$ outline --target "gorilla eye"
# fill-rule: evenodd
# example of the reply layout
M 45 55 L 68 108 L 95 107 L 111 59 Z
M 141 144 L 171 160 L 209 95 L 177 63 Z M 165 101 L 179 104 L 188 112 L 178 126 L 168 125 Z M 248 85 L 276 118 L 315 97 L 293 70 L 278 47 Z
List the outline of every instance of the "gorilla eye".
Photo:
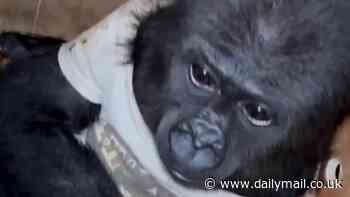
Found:
M 190 68 L 190 78 L 193 84 L 197 87 L 205 90 L 210 92 L 215 91 L 216 85 L 215 79 L 214 78 L 208 69 L 204 67 L 197 64 L 192 64 Z
M 272 115 L 269 108 L 265 105 L 261 103 L 249 102 L 245 102 L 247 103 L 243 103 L 242 106 L 243 113 L 251 124 L 258 127 L 266 127 L 271 125 L 272 123 Z

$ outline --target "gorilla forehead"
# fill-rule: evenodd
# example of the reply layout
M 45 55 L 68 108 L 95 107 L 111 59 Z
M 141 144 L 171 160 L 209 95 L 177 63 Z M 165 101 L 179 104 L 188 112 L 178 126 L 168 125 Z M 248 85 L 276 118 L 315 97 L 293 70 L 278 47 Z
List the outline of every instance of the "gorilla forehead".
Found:
M 347 23 L 348 11 L 350 7 L 348 1 L 336 0 L 324 0 L 320 1 L 314 0 L 222 0 L 218 1 L 202 0 L 185 1 L 178 0 L 172 7 L 156 14 L 163 17 L 154 17 L 158 21 L 154 25 L 160 24 L 157 34 L 164 34 L 165 39 L 171 39 L 173 43 L 182 44 L 188 42 L 187 38 L 196 35 L 201 37 L 215 47 L 220 54 L 235 58 L 238 65 L 244 64 L 244 68 L 251 66 L 255 68 L 260 66 L 271 67 L 275 69 L 283 68 L 287 64 L 291 71 L 296 72 L 300 70 L 312 70 L 311 66 L 304 66 L 305 61 L 334 62 L 334 59 L 330 60 L 336 53 L 339 58 L 343 54 L 348 52 L 348 48 L 338 48 L 345 46 L 344 42 L 349 43 L 348 34 L 350 30 Z M 325 50 L 329 52 L 328 57 L 324 57 Z M 294 62 L 291 69 L 289 62 Z M 295 69 L 299 65 L 304 68 Z M 174 14 L 178 17 L 170 17 Z M 322 53 L 322 58 L 318 57 Z M 164 43 L 163 39 L 159 41 Z
M 209 64 L 217 69 L 226 79 L 230 80 L 236 84 L 245 85 L 259 89 L 263 92 L 269 89 L 293 96 L 302 95 L 303 99 L 310 89 L 314 89 L 313 95 L 317 95 L 317 88 L 327 87 L 337 82 L 343 83 L 340 72 L 350 72 L 344 66 L 350 63 L 350 42 L 349 38 L 350 28 L 347 21 L 349 16 L 350 4 L 347 0 L 223 0 L 216 1 L 208 0 L 195 0 L 189 1 L 177 0 L 172 6 L 156 13 L 145 24 L 147 30 L 157 29 L 157 32 L 147 33 L 150 37 L 144 40 L 152 40 L 150 47 L 163 51 L 167 51 L 166 58 L 171 59 L 181 52 L 186 53 L 190 50 L 194 50 L 203 54 L 207 59 Z M 287 87 L 289 91 L 284 91 Z

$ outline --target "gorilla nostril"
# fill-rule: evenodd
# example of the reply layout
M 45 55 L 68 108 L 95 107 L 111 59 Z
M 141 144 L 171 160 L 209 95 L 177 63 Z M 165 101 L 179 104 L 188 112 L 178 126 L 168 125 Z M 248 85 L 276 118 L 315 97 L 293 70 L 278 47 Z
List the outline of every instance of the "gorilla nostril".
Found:
M 192 125 L 193 132 L 194 134 L 193 138 L 195 147 L 198 149 L 205 148 L 211 148 L 215 150 L 217 153 L 217 151 L 221 151 L 224 147 L 225 142 L 224 138 L 224 134 L 222 130 L 215 125 L 213 125 L 207 122 L 200 119 L 197 120 L 193 122 L 195 123 Z
M 205 133 L 203 132 L 193 137 L 195 147 L 198 149 L 205 148 L 212 148 L 216 150 L 220 150 L 223 149 L 224 145 L 224 142 L 223 137 L 220 133 L 220 131 L 212 130 L 206 132 Z

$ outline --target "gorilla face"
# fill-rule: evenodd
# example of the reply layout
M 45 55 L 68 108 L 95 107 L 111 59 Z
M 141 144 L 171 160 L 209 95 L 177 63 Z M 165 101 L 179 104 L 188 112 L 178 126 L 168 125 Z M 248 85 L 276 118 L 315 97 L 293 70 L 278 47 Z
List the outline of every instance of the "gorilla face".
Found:
M 141 24 L 136 40 L 133 57 L 135 61 L 134 86 L 137 101 L 147 124 L 154 133 L 161 157 L 168 170 L 178 181 L 187 186 L 203 189 L 203 181 L 209 177 L 232 180 L 299 180 L 304 178 L 308 181 L 313 180 L 319 162 L 327 159 L 330 144 L 336 127 L 342 120 L 348 110 L 350 49 L 350 26 L 346 20 L 349 16 L 350 4 L 347 0 L 296 0 L 292 1 L 286 0 L 196 0 L 190 1 L 178 0 L 171 6 L 156 12 Z M 240 189 L 232 189 L 232 191 L 251 196 L 296 196 L 304 192 L 304 189 L 289 191 L 283 190 L 273 193 L 269 190 L 261 191 Z

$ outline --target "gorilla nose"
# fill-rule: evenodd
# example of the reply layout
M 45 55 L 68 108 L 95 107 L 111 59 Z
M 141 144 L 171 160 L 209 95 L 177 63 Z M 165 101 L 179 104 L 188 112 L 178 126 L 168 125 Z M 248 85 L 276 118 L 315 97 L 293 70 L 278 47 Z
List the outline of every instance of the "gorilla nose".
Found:
M 219 150 L 223 149 L 224 142 L 224 138 L 223 133 L 217 126 L 213 125 L 212 125 L 206 121 L 199 119 L 197 119 L 193 122 L 192 127 L 192 131 L 193 135 L 194 145 L 197 149 L 208 148 L 212 148 L 215 150 Z
M 181 123 L 179 126 L 171 131 L 170 138 L 172 154 L 176 161 L 181 163 L 181 165 L 186 166 L 193 171 L 199 171 L 208 169 L 212 168 L 216 166 L 223 160 L 224 156 L 224 147 L 225 143 L 224 134 L 222 130 L 218 126 L 207 121 L 203 119 L 197 118 L 199 119 L 194 119 L 188 122 Z

